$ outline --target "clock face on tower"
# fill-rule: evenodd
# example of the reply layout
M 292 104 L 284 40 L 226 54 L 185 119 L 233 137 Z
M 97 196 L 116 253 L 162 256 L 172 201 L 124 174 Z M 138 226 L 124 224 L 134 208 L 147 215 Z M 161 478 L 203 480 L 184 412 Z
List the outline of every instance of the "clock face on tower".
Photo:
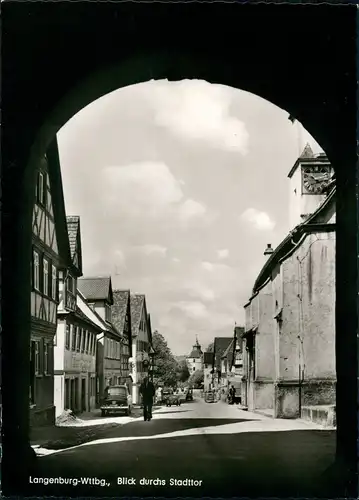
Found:
M 323 166 L 321 165 L 310 165 L 302 168 L 302 194 L 321 194 L 326 186 L 330 180 L 331 176 L 331 167 L 328 165 Z

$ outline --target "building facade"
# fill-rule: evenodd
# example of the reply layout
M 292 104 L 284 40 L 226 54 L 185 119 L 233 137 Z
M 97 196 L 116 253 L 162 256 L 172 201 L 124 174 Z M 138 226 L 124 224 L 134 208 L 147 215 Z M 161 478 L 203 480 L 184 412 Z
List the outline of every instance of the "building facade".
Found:
M 96 277 L 82 278 L 78 280 L 78 287 L 81 293 L 85 298 L 90 308 L 94 311 L 101 321 L 103 330 L 102 334 L 98 335 L 97 340 L 96 369 L 96 403 L 99 404 L 104 395 L 106 387 L 113 385 L 120 384 L 122 377 L 122 363 L 121 352 L 122 336 L 112 324 L 112 313 L 113 297 L 111 277 L 106 276 L 104 277 Z
M 243 364 L 243 336 L 245 329 L 245 327 L 235 326 L 234 333 L 234 346 L 233 350 L 232 371 L 236 377 L 243 377 L 244 373 Z
M 36 172 L 36 190 L 33 208 L 32 227 L 32 275 L 31 308 L 30 370 L 29 402 L 30 410 L 30 425 L 54 424 L 55 419 L 54 392 L 54 342 L 56 342 L 58 291 L 58 273 L 64 271 L 71 265 L 70 253 L 68 241 L 61 175 L 56 139 L 51 145 Z
M 213 364 L 214 356 L 213 352 L 204 352 L 203 355 L 203 362 L 204 384 L 204 391 L 206 392 L 212 390 L 213 386 Z
M 203 353 L 200 345 L 197 338 L 196 337 L 196 341 L 193 347 L 191 353 L 188 355 L 186 359 L 188 368 L 190 374 L 192 374 L 197 371 L 201 371 L 203 368 Z
M 78 216 L 67 217 L 67 226 L 72 263 L 72 267 L 65 273 L 60 273 L 59 280 L 59 294 L 58 317 L 56 340 L 54 351 L 54 392 L 56 413 L 58 417 L 66 408 L 78 413 L 95 409 L 96 389 L 96 336 L 103 330 L 88 318 L 89 306 L 78 296 L 77 287 L 77 278 L 82 275 L 82 262 L 80 220 Z
M 141 294 L 130 294 L 131 315 L 132 355 L 130 362 L 132 368 L 131 372 L 132 384 L 132 399 L 134 404 L 140 404 L 140 399 L 139 388 L 144 378 L 149 376 L 149 374 L 151 363 L 151 357 L 153 350 L 151 339 L 151 330 L 146 302 L 145 295 Z
M 228 347 L 233 341 L 233 337 L 217 337 L 214 339 L 213 352 L 213 388 L 219 391 L 222 387 L 222 357 Z
M 122 373 L 120 381 L 121 384 L 126 384 L 129 389 L 131 395 L 132 393 L 132 382 L 130 365 L 129 361 L 132 355 L 131 319 L 131 315 L 130 290 L 114 290 L 113 293 L 112 320 L 114 326 L 121 336 L 121 369 Z
M 300 174 L 301 181 L 293 194 L 299 207 L 291 212 L 299 215 L 302 220 L 268 257 L 255 283 L 252 295 L 245 307 L 246 323 L 243 337 L 245 345 L 244 370 L 244 381 L 245 403 L 251 410 L 270 409 L 275 417 L 296 418 L 302 415 L 303 409 L 309 407 L 335 404 L 336 369 L 335 364 L 335 186 L 327 160 L 322 155 L 315 157 L 308 146 L 291 171 L 290 178 Z M 304 213 L 303 196 L 315 197 L 318 202 L 305 200 L 305 206 L 314 210 L 312 214 Z

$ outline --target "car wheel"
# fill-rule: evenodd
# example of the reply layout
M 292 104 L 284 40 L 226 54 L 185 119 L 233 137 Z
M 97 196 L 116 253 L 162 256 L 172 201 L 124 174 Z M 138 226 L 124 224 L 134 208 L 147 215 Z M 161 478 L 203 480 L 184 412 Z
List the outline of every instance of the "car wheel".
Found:
M 103 418 L 106 414 L 105 410 L 101 410 L 101 415 Z

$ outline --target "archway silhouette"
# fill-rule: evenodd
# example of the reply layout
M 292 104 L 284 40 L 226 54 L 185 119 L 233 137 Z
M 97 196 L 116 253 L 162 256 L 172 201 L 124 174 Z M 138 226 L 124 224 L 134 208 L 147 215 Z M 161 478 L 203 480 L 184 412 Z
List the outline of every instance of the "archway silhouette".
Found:
M 356 299 L 357 277 L 357 236 L 355 114 L 355 49 L 356 7 L 311 6 L 307 10 L 297 6 L 214 4 L 204 6 L 200 4 L 170 5 L 146 5 L 108 3 L 88 5 L 81 3 L 73 4 L 69 18 L 68 3 L 54 4 L 4 4 L 3 165 L 3 231 L 6 235 L 3 246 L 3 371 L 11 373 L 15 366 L 21 367 L 21 374 L 3 385 L 4 464 L 9 466 L 5 494 L 16 494 L 26 490 L 29 462 L 25 459 L 22 468 L 15 456 L 31 457 L 28 451 L 28 387 L 29 359 L 31 210 L 33 202 L 35 166 L 63 124 L 87 104 L 115 89 L 150 79 L 178 80 L 195 78 L 246 90 L 271 102 L 299 120 L 326 152 L 336 171 L 338 200 L 337 205 L 337 263 L 336 316 L 337 336 L 336 347 L 337 369 L 337 457 L 348 469 L 356 460 L 357 421 L 356 336 L 358 323 Z M 17 450 L 13 461 L 10 449 Z M 215 36 L 223 26 L 223 34 Z

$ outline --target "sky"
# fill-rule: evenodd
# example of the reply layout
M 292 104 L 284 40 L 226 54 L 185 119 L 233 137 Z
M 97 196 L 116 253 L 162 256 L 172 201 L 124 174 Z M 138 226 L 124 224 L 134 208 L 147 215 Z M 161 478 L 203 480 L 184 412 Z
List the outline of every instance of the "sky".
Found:
M 176 82 L 152 81 L 126 87 L 106 95 L 81 110 L 57 133 L 67 215 L 80 215 L 84 276 L 111 276 L 113 289 L 129 289 L 134 293 L 145 293 L 148 311 L 151 315 L 152 329 L 163 334 L 175 355 L 188 354 L 197 337 L 204 350 L 215 336 L 232 336 L 235 324 L 244 325 L 244 305 L 250 297 L 253 284 L 265 261 L 263 253 L 268 242 L 275 248 L 290 230 L 288 218 L 289 188 L 288 173 L 308 141 L 316 154 L 322 149 L 300 124 L 290 122 L 287 112 L 248 92 L 199 80 L 186 80 Z

